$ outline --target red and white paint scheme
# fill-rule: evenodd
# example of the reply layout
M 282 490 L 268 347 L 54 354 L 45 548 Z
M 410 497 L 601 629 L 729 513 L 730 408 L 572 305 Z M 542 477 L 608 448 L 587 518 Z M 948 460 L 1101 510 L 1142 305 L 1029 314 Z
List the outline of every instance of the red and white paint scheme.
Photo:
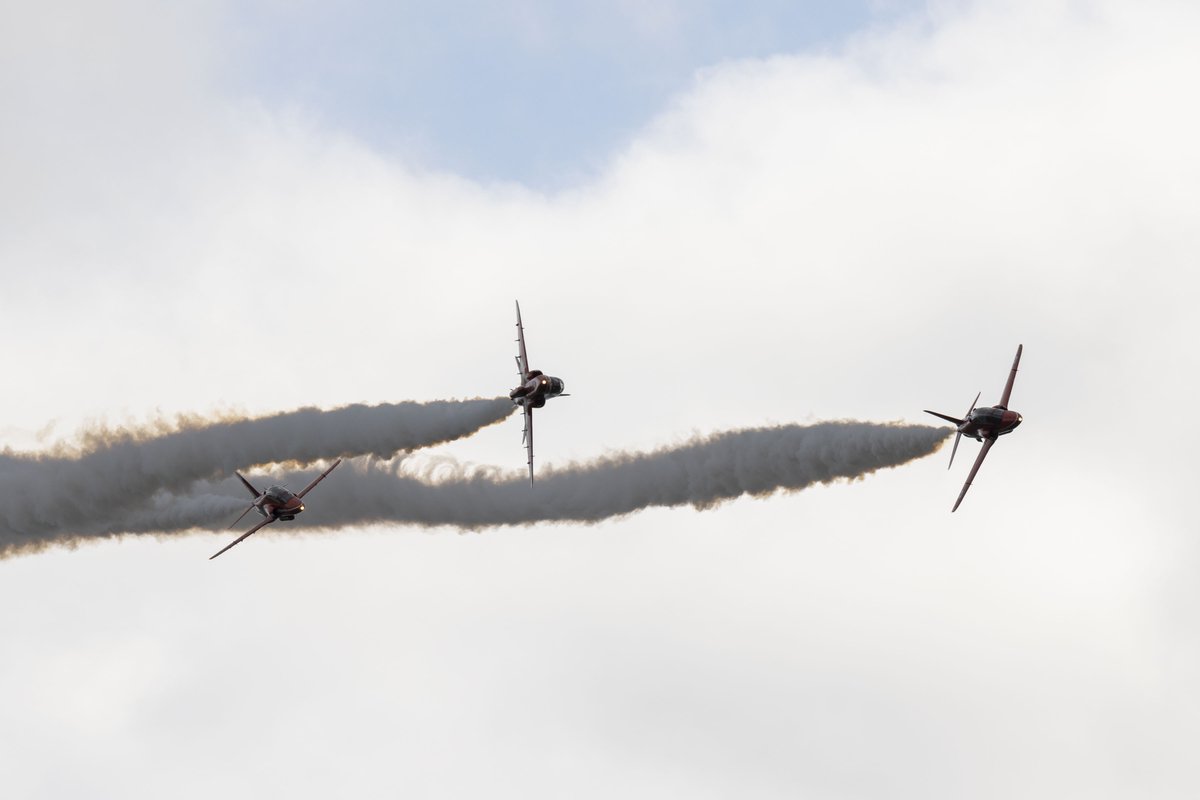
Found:
M 958 508 L 991 447 L 1000 436 L 1013 432 L 1022 422 L 1022 415 L 1009 409 L 1008 405 L 1024 345 L 1019 345 L 1001 400 L 995 406 L 980 408 L 974 407 L 981 393 L 977 395 L 965 417 L 961 419 L 930 410 L 924 412 L 951 422 L 956 426 L 957 432 L 950 460 L 951 466 L 961 437 L 965 434 L 984 444 L 951 511 Z

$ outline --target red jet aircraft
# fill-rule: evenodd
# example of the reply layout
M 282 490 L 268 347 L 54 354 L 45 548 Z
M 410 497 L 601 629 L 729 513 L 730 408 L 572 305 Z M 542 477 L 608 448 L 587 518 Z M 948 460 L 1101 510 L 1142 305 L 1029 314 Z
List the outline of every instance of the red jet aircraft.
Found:
M 517 406 L 523 408 L 524 418 L 523 442 L 527 449 L 529 473 L 532 487 L 534 478 L 533 463 L 533 409 L 543 407 L 548 398 L 570 395 L 564 394 L 565 384 L 561 379 L 544 374 L 539 370 L 530 370 L 523 333 L 522 321 L 518 301 L 516 305 L 519 353 L 516 359 L 522 384 L 510 392 L 510 397 Z
M 257 510 L 265 519 L 212 556 L 211 560 L 222 554 L 265 526 L 280 520 L 290 521 L 306 509 L 301 499 L 341 463 L 340 457 L 326 470 L 299 492 L 294 494 L 283 486 L 273 486 L 261 493 L 239 473 L 234 472 L 255 499 L 230 527 L 235 526 L 250 510 Z
M 1001 400 L 996 406 L 975 409 L 975 405 L 981 393 L 977 395 L 965 418 L 961 419 L 937 412 L 926 410 L 925 412 L 953 423 L 957 429 L 957 433 L 952 451 L 950 464 L 952 465 L 959 441 L 964 434 L 984 443 L 954 506 L 952 512 L 958 508 L 991 447 L 996 441 L 998 437 L 1012 432 L 1022 421 L 1022 415 L 1007 408 L 1024 345 L 1019 345 Z

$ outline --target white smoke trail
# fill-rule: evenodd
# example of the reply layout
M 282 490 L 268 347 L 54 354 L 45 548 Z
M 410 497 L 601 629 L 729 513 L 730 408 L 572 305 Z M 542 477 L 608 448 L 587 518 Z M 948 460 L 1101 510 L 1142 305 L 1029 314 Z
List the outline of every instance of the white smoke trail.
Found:
M 745 494 L 764 496 L 780 490 L 796 491 L 816 483 L 863 477 L 878 469 L 898 466 L 936 451 L 947 438 L 947 429 L 919 425 L 836 422 L 807 426 L 791 425 L 723 432 L 646 453 L 622 453 L 560 468 L 543 470 L 532 489 L 523 473 L 503 473 L 495 468 L 466 467 L 446 458 L 435 462 L 421 474 L 412 474 L 404 458 L 382 461 L 369 459 L 343 466 L 336 479 L 325 482 L 305 513 L 292 522 L 279 522 L 274 529 L 335 528 L 376 523 L 473 528 L 553 521 L 594 522 L 652 507 L 689 505 L 704 509 Z M 234 482 L 199 484 L 185 495 L 159 494 L 150 507 L 91 529 L 94 536 L 144 532 L 175 532 L 224 522 L 244 506 L 243 489 Z M 302 485 L 317 473 L 309 470 L 285 476 L 290 485 Z
M 329 410 L 309 408 L 259 418 L 211 421 L 195 418 L 182 419 L 171 429 L 89 431 L 73 453 L 61 448 L 48 456 L 7 452 L 0 455 L 0 555 L 69 540 L 138 512 L 156 492 L 183 491 L 197 481 L 226 477 L 234 470 L 269 463 L 311 464 L 317 460 L 368 455 L 383 457 L 460 438 L 507 417 L 514 407 L 508 397 L 459 401 L 411 402 L 373 406 L 355 405 Z

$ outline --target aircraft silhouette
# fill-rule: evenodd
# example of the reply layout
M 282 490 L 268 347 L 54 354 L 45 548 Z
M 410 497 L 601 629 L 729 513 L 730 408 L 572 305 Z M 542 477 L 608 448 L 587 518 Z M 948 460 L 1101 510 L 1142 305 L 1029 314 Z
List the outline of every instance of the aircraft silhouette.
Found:
M 516 406 L 523 408 L 524 420 L 523 442 L 527 447 L 528 464 L 531 486 L 534 480 L 533 461 L 533 409 L 543 407 L 547 399 L 560 396 L 570 396 L 564 393 L 565 384 L 561 379 L 544 374 L 541 370 L 530 370 L 523 332 L 519 301 L 516 306 L 518 337 L 518 354 L 516 358 L 521 384 L 508 394 Z
M 259 492 L 241 473 L 234 472 L 255 499 L 229 527 L 233 528 L 250 510 L 255 510 L 266 518 L 209 558 L 214 559 L 267 525 L 281 520 L 290 521 L 306 509 L 301 499 L 341 463 L 341 457 L 297 494 L 282 486 L 272 486 L 263 492 Z
M 924 412 L 951 422 L 956 426 L 957 432 L 950 460 L 951 466 L 961 437 L 967 435 L 984 444 L 951 511 L 958 508 L 985 458 L 998 437 L 1012 432 L 1023 421 L 1020 413 L 1007 409 L 1023 348 L 1019 345 L 1001 400 L 995 406 L 980 408 L 974 407 L 982 392 L 977 395 L 965 417 L 961 419 L 930 410 Z

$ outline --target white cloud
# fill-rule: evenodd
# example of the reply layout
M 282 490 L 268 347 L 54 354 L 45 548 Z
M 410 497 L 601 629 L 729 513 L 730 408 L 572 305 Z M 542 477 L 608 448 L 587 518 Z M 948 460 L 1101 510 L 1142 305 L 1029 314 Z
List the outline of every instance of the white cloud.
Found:
M 549 196 L 511 185 L 482 185 L 397 162 L 303 117 L 212 94 L 204 73 L 221 44 L 149 5 L 108 8 L 102 53 L 49 44 L 16 51 L 6 75 L 60 75 L 9 79 L 0 99 L 28 122 L 2 140 L 36 154 L 35 169 L 5 148 L 4 222 L 0 314 L 10 389 L 0 402 L 6 424 L 34 431 L 49 418 L 236 405 L 254 409 L 499 392 L 511 382 L 511 298 L 522 298 L 534 361 L 565 377 L 573 394 L 539 416 L 539 454 L 546 462 L 664 441 L 690 431 L 815 417 L 918 418 L 923 407 L 960 411 L 977 390 L 994 402 L 1017 341 L 1027 347 L 1013 402 L 1027 422 L 995 449 L 961 511 L 947 514 L 966 467 L 947 474 L 941 459 L 858 484 L 698 512 L 656 512 L 594 528 L 429 536 L 400 531 L 330 537 L 265 537 L 217 571 L 205 570 L 210 541 L 125 543 L 0 563 L 0 603 L 16 611 L 0 632 L 10 649 L 36 652 L 24 666 L 0 666 L 5 698 L 19 695 L 22 675 L 94 651 L 71 635 L 76 605 L 54 603 L 55 586 L 82 586 L 97 637 L 156 642 L 163 663 L 182 670 L 150 715 L 109 737 L 69 734 L 53 763 L 98 763 L 101 752 L 166 770 L 140 780 L 105 772 L 97 781 L 128 796 L 160 793 L 180 776 L 206 774 L 175 796 L 283 784 L 297 795 L 417 787 L 427 796 L 489 794 L 759 796 L 1191 796 L 1196 788 L 1185 750 L 1200 717 L 1189 685 L 1197 663 L 1188 484 L 1198 427 L 1185 412 L 1197 375 L 1193 215 L 1200 116 L 1192 102 L 1200 15 L 1189 3 L 985 3 L 940 7 L 919 25 L 864 35 L 839 54 L 724 64 L 702 73 L 594 183 Z M 8 733 L 3 779 L 35 796 L 78 796 L 78 786 L 39 781 L 47 744 Z M 518 431 L 502 425 L 453 450 L 457 455 L 522 466 Z M 100 62 L 115 76 L 92 103 L 80 78 Z M 72 111 L 65 123 L 29 99 L 46 95 Z M 42 724 L 48 711 L 7 701 L 26 721 Z

